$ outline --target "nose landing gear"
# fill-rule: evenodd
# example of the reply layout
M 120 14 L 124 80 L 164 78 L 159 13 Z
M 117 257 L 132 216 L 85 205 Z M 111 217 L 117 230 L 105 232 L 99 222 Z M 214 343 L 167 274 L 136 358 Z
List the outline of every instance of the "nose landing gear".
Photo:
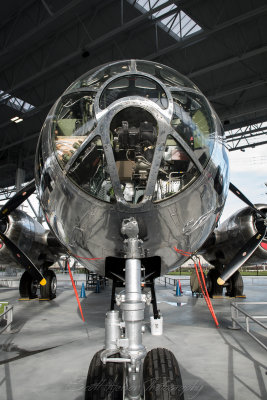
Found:
M 122 233 L 127 236 L 127 257 L 125 265 L 125 289 L 119 297 L 122 314 L 121 319 L 118 311 L 110 311 L 106 313 L 105 330 L 105 349 L 96 353 L 91 362 L 88 373 L 86 385 L 85 400 L 109 400 L 130 400 L 153 399 L 183 400 L 182 383 L 178 364 L 173 354 L 168 349 L 153 349 L 148 354 L 142 342 L 145 304 L 147 300 L 146 295 L 142 294 L 141 283 L 141 242 L 138 238 L 138 226 L 134 217 L 123 221 Z

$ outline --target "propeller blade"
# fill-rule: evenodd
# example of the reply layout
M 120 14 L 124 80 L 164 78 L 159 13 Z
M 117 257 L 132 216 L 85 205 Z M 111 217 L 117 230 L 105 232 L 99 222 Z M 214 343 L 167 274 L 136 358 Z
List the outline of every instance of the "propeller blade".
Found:
M 15 209 L 23 203 L 35 190 L 35 180 L 32 180 L 29 184 L 24 187 L 19 191 L 10 199 L 8 201 L 1 209 L 0 212 L 0 219 L 2 219 L 8 215 Z
M 237 189 L 232 183 L 230 183 L 229 188 L 231 191 L 233 193 L 241 200 L 244 202 L 256 212 L 260 215 L 265 219 L 266 219 L 266 217 L 265 213 L 255 207 L 244 194 Z
M 220 277 L 218 278 L 217 282 L 219 285 L 223 285 L 243 264 L 247 261 L 261 243 L 266 233 L 267 228 L 265 225 L 264 228 L 260 231 L 262 232 L 259 231 L 241 248 L 233 259 L 224 270 Z
M 38 280 L 38 281 L 42 286 L 46 285 L 46 281 L 44 277 L 41 273 L 37 268 L 26 255 L 23 251 L 18 248 L 5 234 L 1 233 L 0 234 L 0 238 L 13 255 L 19 264 L 27 270 L 31 275 L 34 279 Z

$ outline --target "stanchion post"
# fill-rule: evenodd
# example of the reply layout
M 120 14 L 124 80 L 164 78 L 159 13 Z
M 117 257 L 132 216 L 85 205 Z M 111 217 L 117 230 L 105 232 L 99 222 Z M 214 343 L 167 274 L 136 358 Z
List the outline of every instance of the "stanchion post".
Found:
M 11 330 L 11 324 L 13 320 L 13 307 L 5 306 L 4 308 L 6 313 L 7 310 L 7 312 L 5 318 L 7 322 L 7 325 L 6 332 L 10 332 Z

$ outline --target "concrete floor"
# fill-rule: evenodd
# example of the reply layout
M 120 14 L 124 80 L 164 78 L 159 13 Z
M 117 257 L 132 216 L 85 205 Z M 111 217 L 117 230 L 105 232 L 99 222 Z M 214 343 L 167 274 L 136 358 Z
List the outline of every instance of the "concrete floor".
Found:
M 81 301 L 86 323 L 81 320 L 73 290 L 65 286 L 59 288 L 57 298 L 51 302 L 40 302 L 36 300 L 28 302 L 19 302 L 17 289 L 0 288 L 0 300 L 6 300 L 14 305 L 14 321 L 12 326 L 13 334 L 0 334 L 0 400 L 30 400 L 36 397 L 41 400 L 83 400 L 88 367 L 93 354 L 103 347 L 104 335 L 104 317 L 110 301 L 110 287 L 101 293 L 87 292 L 87 298 Z M 157 284 L 157 297 L 160 309 L 164 318 L 164 334 L 160 337 L 150 335 L 149 325 L 144 337 L 144 343 L 149 350 L 155 347 L 166 347 L 176 355 L 181 370 L 186 400 L 242 400 L 267 399 L 267 353 L 243 331 L 232 331 L 227 328 L 230 324 L 230 299 L 216 299 L 212 301 L 220 326 L 219 330 L 215 327 L 204 300 L 200 298 L 193 298 L 184 286 L 184 296 L 177 298 L 172 288 Z M 247 301 L 267 301 L 267 279 L 261 278 L 253 281 L 248 277 L 246 284 Z M 254 307 L 253 314 L 267 314 L 266 310 Z

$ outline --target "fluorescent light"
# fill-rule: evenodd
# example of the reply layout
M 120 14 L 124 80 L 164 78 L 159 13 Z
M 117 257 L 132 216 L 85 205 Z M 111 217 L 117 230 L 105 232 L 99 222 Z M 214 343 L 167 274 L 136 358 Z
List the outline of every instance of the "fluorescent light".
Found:
M 18 119 L 13 122 L 18 123 L 23 121 L 23 119 L 21 118 Z
M 11 118 L 11 121 L 15 122 L 15 121 L 19 119 L 20 118 L 16 116 L 16 117 Z

